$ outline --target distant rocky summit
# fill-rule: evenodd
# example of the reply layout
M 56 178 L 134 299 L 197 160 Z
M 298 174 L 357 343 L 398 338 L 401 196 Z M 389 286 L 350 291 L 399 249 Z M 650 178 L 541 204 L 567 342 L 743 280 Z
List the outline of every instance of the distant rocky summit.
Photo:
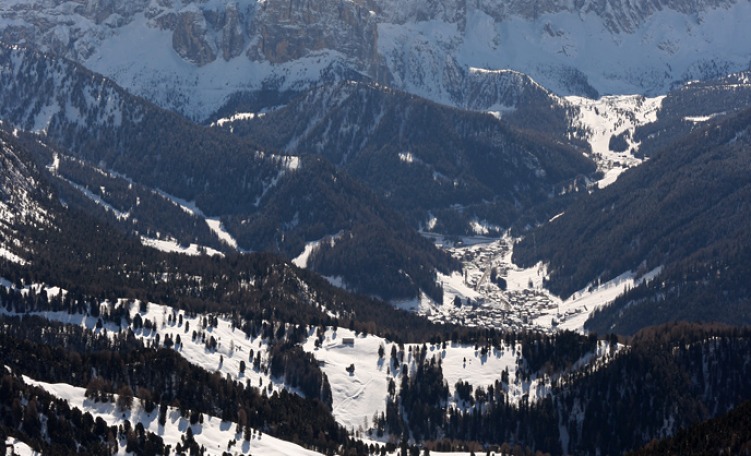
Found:
M 478 100 L 477 93 L 508 91 L 509 77 L 498 70 L 521 72 L 558 95 L 661 94 L 686 80 L 705 79 L 747 69 L 751 60 L 751 32 L 740 21 L 751 16 L 751 3 L 747 0 L 716 0 L 687 2 L 672 0 L 521 1 L 411 0 L 304 1 L 300 0 L 175 1 L 161 0 L 54 2 L 38 0 L 18 0 L 0 7 L 0 40 L 13 44 L 32 45 L 74 60 L 117 81 L 127 89 L 196 120 L 206 120 L 238 93 L 301 91 L 321 82 L 364 78 L 445 104 L 472 109 L 486 109 L 496 103 L 508 107 L 508 99 Z M 475 88 L 481 78 L 482 90 Z

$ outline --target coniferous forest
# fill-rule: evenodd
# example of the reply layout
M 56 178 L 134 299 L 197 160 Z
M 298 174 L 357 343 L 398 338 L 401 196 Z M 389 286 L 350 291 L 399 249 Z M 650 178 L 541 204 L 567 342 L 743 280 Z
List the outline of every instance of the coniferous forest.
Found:
M 608 1 L 606 6 L 577 2 L 487 2 L 454 4 L 451 0 L 358 2 L 203 1 L 43 2 L 16 0 L 0 7 L 0 455 L 250 455 L 287 454 L 359 456 L 495 455 L 751 455 L 751 75 L 741 18 L 748 14 L 748 1 Z M 622 52 L 640 49 L 639 66 L 601 74 L 611 56 L 601 52 L 613 41 Z M 738 37 L 731 53 L 705 51 L 729 36 Z M 542 46 L 550 65 L 535 60 L 535 46 Z M 521 35 L 523 47 L 505 48 Z M 580 64 L 591 58 L 598 70 Z

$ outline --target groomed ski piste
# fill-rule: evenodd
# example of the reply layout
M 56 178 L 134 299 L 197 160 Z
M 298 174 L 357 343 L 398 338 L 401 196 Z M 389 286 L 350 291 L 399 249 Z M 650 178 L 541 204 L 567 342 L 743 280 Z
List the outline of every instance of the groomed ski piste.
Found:
M 607 96 L 596 100 L 575 96 L 565 97 L 566 102 L 578 109 L 572 124 L 583 133 L 583 138 L 590 146 L 591 156 L 604 176 L 591 184 L 600 188 L 607 187 L 617 180 L 618 176 L 626 170 L 642 163 L 643 159 L 636 157 L 633 153 L 638 151 L 640 144 L 633 139 L 635 129 L 643 125 L 655 122 L 665 96 L 649 98 L 638 95 L 623 95 L 619 96 Z M 626 147 L 622 150 L 611 150 L 611 139 L 615 137 L 622 137 Z

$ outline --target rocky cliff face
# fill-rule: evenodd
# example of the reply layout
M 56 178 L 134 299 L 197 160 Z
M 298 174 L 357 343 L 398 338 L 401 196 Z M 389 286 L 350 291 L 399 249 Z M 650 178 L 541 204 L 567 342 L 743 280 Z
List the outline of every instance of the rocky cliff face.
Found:
M 345 2 L 326 0 L 321 1 L 303 0 L 271 0 L 261 5 L 250 30 L 255 44 L 248 50 L 248 57 L 257 60 L 267 60 L 273 63 L 281 63 L 301 58 L 310 53 L 327 49 L 337 51 L 350 58 L 357 59 L 366 64 L 376 59 L 376 46 L 377 34 L 375 16 L 363 2 Z
M 176 25 L 172 35 L 172 45 L 174 50 L 182 57 L 188 61 L 196 64 L 202 66 L 215 60 L 217 56 L 214 47 L 207 39 L 207 23 L 203 14 L 199 11 L 187 11 L 179 14 L 175 20 Z
M 496 23 L 515 17 L 530 21 L 537 21 L 547 15 L 562 13 L 573 13 L 583 16 L 594 15 L 602 19 L 603 24 L 608 31 L 614 33 L 633 33 L 650 19 L 654 14 L 665 11 L 672 11 L 685 15 L 699 15 L 708 10 L 727 7 L 744 0 L 635 0 L 510 0 L 501 2 L 496 0 L 468 0 L 414 1 L 406 2 L 395 0 L 383 0 L 371 3 L 385 22 L 402 23 L 435 20 L 466 25 L 466 17 L 475 10 L 492 17 Z
M 602 93 L 662 93 L 678 82 L 715 76 L 747 68 L 751 57 L 751 33 L 742 21 L 751 15 L 750 0 L 542 0 L 538 1 L 450 0 L 250 0 L 216 1 L 137 0 L 125 2 L 110 0 L 81 0 L 59 4 L 50 0 L 18 0 L 0 5 L 0 39 L 10 43 L 31 44 L 75 60 L 118 81 L 128 89 L 196 119 L 204 119 L 221 106 L 231 94 L 240 91 L 301 89 L 320 82 L 325 75 L 342 80 L 353 73 L 442 103 L 481 109 L 496 103 L 482 97 L 508 90 L 509 77 L 499 77 L 498 70 L 510 69 L 527 74 L 556 93 L 592 96 Z M 480 74 L 472 68 L 492 71 Z

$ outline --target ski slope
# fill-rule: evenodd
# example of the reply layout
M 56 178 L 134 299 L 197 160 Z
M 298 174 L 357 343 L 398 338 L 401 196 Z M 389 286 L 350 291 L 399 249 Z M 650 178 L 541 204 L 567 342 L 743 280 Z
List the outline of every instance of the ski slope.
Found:
M 644 160 L 633 155 L 639 150 L 640 143 L 633 141 L 633 135 L 636 128 L 649 123 L 655 122 L 665 96 L 659 96 L 652 98 L 636 95 L 627 96 L 609 96 L 594 100 L 582 97 L 572 96 L 564 98 L 568 103 L 577 108 L 577 114 L 574 118 L 573 125 L 584 132 L 583 139 L 590 145 L 591 156 L 598 166 L 598 170 L 604 173 L 604 177 L 594 183 L 598 188 L 603 188 L 615 182 L 620 174 L 626 170 L 642 163 Z M 625 139 L 627 146 L 624 151 L 611 150 L 610 139 L 621 135 Z

